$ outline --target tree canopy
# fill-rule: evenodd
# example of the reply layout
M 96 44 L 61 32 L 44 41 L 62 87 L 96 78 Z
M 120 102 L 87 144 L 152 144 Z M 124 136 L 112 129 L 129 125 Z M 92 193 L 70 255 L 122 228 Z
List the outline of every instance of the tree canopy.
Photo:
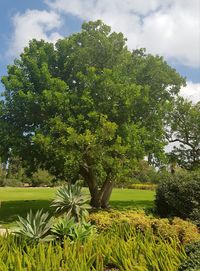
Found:
M 168 115 L 168 121 L 167 138 L 170 143 L 178 143 L 173 149 L 170 154 L 171 158 L 180 166 L 186 169 L 192 170 L 200 167 L 200 102 L 194 104 L 190 101 L 184 100 L 184 97 L 178 97 L 172 104 L 172 109 Z
M 91 195 L 91 204 L 96 207 L 107 207 L 114 182 L 129 175 L 135 162 L 147 156 L 151 162 L 161 159 L 163 154 L 163 149 L 166 144 L 164 126 L 164 120 L 169 104 L 177 94 L 181 86 L 185 84 L 185 80 L 160 57 L 147 54 L 144 49 L 129 51 L 126 45 L 126 40 L 122 33 L 111 32 L 111 28 L 100 21 L 83 23 L 82 31 L 60 40 L 54 45 L 44 41 L 32 40 L 12 66 L 8 66 L 8 75 L 2 78 L 5 89 L 0 115 L 1 153 L 5 155 L 10 150 L 22 159 L 31 172 L 35 171 L 38 167 L 47 170 L 58 178 L 73 181 L 81 176 L 88 185 Z

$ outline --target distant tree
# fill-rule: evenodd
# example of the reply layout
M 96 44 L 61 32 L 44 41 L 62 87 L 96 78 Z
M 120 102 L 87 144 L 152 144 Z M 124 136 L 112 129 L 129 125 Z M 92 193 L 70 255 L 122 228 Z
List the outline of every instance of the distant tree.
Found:
M 135 182 L 148 183 L 156 183 L 157 181 L 157 172 L 155 168 L 156 167 L 151 166 L 147 161 L 141 160 L 140 160 L 135 167 L 132 173 L 132 178 Z
M 6 164 L 2 162 L 1 157 L 0 160 L 0 185 L 1 187 L 4 183 L 4 179 L 6 178 Z
M 170 159 L 173 163 L 177 163 L 180 166 L 187 169 L 196 169 L 200 167 L 200 101 L 196 104 L 192 104 L 192 102 L 188 101 L 181 97 L 179 97 L 172 105 L 172 109 L 169 113 L 168 117 L 168 121 L 167 138 L 170 143 L 178 143 L 173 149 L 169 155 Z
M 20 179 L 20 181 L 24 173 L 24 170 L 22 166 L 22 162 L 20 158 L 20 157 L 10 155 L 9 160 L 7 162 L 7 168 L 6 173 L 7 171 L 6 177 L 9 178 L 14 179 L 12 178 L 16 179 Z
M 152 160 L 161 159 L 163 155 L 163 148 L 165 144 L 164 119 L 167 110 L 168 104 L 178 92 L 181 86 L 185 84 L 185 80 L 160 57 L 146 54 L 143 49 L 130 52 L 126 46 L 126 40 L 121 33 L 111 32 L 111 28 L 100 21 L 83 23 L 81 32 L 60 40 L 54 45 L 44 41 L 31 41 L 14 65 L 8 66 L 8 75 L 3 77 L 2 81 L 5 87 L 4 98 L 0 120 L 0 132 L 3 136 L 0 141 L 5 143 L 2 149 L 5 154 L 9 146 L 15 154 L 20 156 L 31 172 L 39 168 L 45 169 L 58 178 L 73 181 L 79 179 L 80 175 L 88 185 L 91 195 L 91 205 L 97 207 L 107 207 L 114 183 L 130 174 L 135 161 L 144 158 L 147 154 Z

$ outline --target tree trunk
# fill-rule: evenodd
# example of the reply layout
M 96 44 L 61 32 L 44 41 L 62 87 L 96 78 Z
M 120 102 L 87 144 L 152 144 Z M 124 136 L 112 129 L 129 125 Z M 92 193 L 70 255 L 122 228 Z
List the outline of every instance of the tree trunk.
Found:
M 91 201 L 90 203 L 92 207 L 97 208 L 109 208 L 109 200 L 112 192 L 113 186 L 113 182 L 111 181 L 106 180 L 102 186 L 102 188 L 100 189 L 96 189 L 92 191 L 91 196 Z
M 90 205 L 93 207 L 98 209 L 101 208 L 101 198 L 99 196 L 99 190 L 97 186 L 96 185 L 95 189 L 92 190 L 92 192 L 89 188 L 91 196 L 91 198 Z
M 111 207 L 109 205 L 109 201 L 113 188 L 114 183 L 110 181 L 109 181 L 106 186 L 103 193 L 101 201 L 101 207 L 103 208 L 107 208 Z
M 80 174 L 81 172 L 81 174 L 87 183 L 88 185 L 91 197 L 90 205 L 95 208 L 109 208 L 109 201 L 112 191 L 114 183 L 109 179 L 109 175 L 108 174 L 107 178 L 100 189 L 98 188 L 97 181 L 91 171 L 86 168 L 82 168 Z
M 99 191 L 98 187 L 97 182 L 91 170 L 88 169 L 88 167 L 82 167 L 80 171 L 80 173 L 85 180 L 88 185 L 88 187 L 90 192 L 91 198 L 90 205 L 95 208 L 100 208 L 101 206 L 99 195 Z

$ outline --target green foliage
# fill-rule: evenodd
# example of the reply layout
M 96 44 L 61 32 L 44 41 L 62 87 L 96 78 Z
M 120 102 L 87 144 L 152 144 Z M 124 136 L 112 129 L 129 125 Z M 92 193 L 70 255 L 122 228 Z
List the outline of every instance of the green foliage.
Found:
M 21 181 L 23 181 L 22 180 L 24 173 L 24 169 L 22 164 L 22 160 L 17 156 L 13 156 L 11 152 L 9 159 L 8 159 L 6 167 L 7 167 L 6 172 L 6 178 L 11 179 L 17 179 Z
M 89 221 L 97 227 L 100 231 L 105 230 L 103 231 L 108 231 L 112 228 L 113 224 L 118 225 L 122 223 L 129 225 L 133 229 L 140 232 L 153 231 L 155 236 L 161 236 L 163 239 L 168 240 L 172 239 L 174 240 L 178 240 L 182 243 L 188 243 L 193 241 L 200 240 L 200 234 L 196 225 L 192 224 L 191 222 L 185 221 L 179 218 L 175 218 L 170 221 L 167 219 L 158 219 L 151 216 L 147 216 L 141 211 L 110 211 L 108 212 L 105 211 L 90 213 Z
M 23 186 L 22 180 L 21 182 L 19 179 L 5 178 L 3 179 L 1 179 L 0 182 L 0 186 L 5 187 L 3 186 L 14 187 L 19 187 Z
M 0 162 L 0 186 L 5 186 L 18 187 L 23 186 L 24 183 L 28 184 L 34 187 L 37 186 L 52 186 L 53 184 L 53 178 L 56 178 L 50 174 L 45 170 L 39 169 L 35 172 L 31 174 L 28 174 L 23 166 L 21 159 L 19 157 L 15 157 L 11 156 L 7 162 L 8 163 L 1 163 L 1 159 Z
M 51 232 L 56 239 L 61 240 L 63 241 L 65 238 L 69 238 L 72 242 L 77 241 L 78 241 L 83 244 L 85 242 L 91 237 L 95 235 L 96 230 L 95 226 L 91 225 L 90 223 L 83 220 L 77 223 L 73 218 L 62 217 L 61 219 L 60 217 L 56 223 L 55 222 L 51 229 Z
M 45 241 L 49 240 L 50 236 L 48 234 L 50 230 L 52 223 L 52 219 L 49 218 L 49 212 L 43 213 L 43 210 L 38 210 L 35 215 L 31 212 L 33 211 L 31 209 L 30 211 L 27 215 L 26 219 L 21 217 L 18 217 L 19 221 L 17 221 L 17 227 L 14 231 L 15 234 L 20 237 L 25 238 L 28 242 L 33 243 L 31 242 Z
M 61 240 L 65 239 L 63 238 L 69 236 L 69 234 L 75 223 L 76 223 L 73 217 L 69 219 L 65 217 L 59 217 L 55 223 L 53 225 L 51 229 L 52 234 L 57 238 Z
M 150 165 L 149 164 L 147 161 L 139 161 L 136 166 L 132 173 L 132 177 L 134 181 L 134 182 L 141 183 L 157 183 L 157 176 L 158 174 L 154 167 Z
M 167 137 L 170 142 L 175 142 L 179 143 L 173 149 L 169 156 L 169 160 L 174 163 L 176 163 L 182 167 L 188 169 L 192 169 L 192 170 L 200 168 L 200 147 L 199 149 L 200 143 L 200 102 L 193 104 L 192 102 L 185 100 L 181 97 L 179 97 L 172 106 L 172 110 L 169 111 L 168 120 L 168 126 Z
M 195 220 L 199 225 L 200 221 L 199 219 L 200 215 L 200 176 L 199 172 L 194 172 L 180 171 L 180 172 L 166 176 L 163 180 L 161 180 L 157 188 L 156 193 L 156 198 L 155 202 L 157 211 L 161 216 L 178 216 L 184 218 L 189 218 Z
M 10 154 L 9 160 L 3 162 L 1 158 L 0 159 L 0 186 L 14 186 L 12 187 L 22 186 L 23 177 L 24 173 L 24 169 L 22 167 L 22 162 L 20 158 L 18 157 L 14 157 L 11 155 Z
M 53 201 L 51 205 L 51 206 L 56 208 L 55 213 L 60 214 L 66 213 L 66 214 L 68 218 L 73 217 L 74 217 L 76 221 L 80 221 L 83 218 L 88 214 L 87 209 L 90 207 L 87 203 L 89 199 L 86 195 L 83 194 L 81 190 L 82 186 L 80 181 L 78 181 L 74 184 L 69 184 L 65 186 L 58 189 L 56 193 L 56 197 Z
M 131 52 L 127 49 L 126 40 L 122 33 L 111 32 L 111 28 L 100 21 L 83 23 L 81 32 L 59 40 L 56 45 L 43 41 L 32 40 L 14 64 L 8 67 L 8 75 L 3 77 L 2 81 L 5 87 L 4 98 L 1 104 L 0 113 L 0 154 L 8 155 L 8 150 L 12 148 L 12 153 L 21 157 L 26 167 L 33 172 L 40 168 L 44 168 L 59 179 L 73 181 L 81 175 L 89 186 L 93 204 L 107 205 L 111 192 L 113 183 L 131 176 L 135 161 L 143 158 L 148 155 L 152 163 L 156 163 L 163 158 L 163 151 L 165 143 L 164 118 L 168 109 L 168 105 L 174 98 L 185 81 L 181 76 L 164 61 L 162 57 L 146 54 L 144 49 Z M 110 193 L 105 193 L 108 189 L 98 189 L 104 187 L 111 182 Z
M 126 271 L 139 270 L 146 271 L 155 269 L 165 271 L 175 271 L 186 257 L 183 246 L 179 244 L 176 240 L 165 241 L 159 237 L 155 239 L 151 232 L 139 233 L 134 230 L 126 227 L 123 225 L 113 228 L 108 232 L 97 235 L 96 238 L 89 239 L 83 243 L 76 241 L 72 242 L 68 239 L 64 239 L 62 245 L 58 242 L 49 243 L 41 242 L 37 244 L 28 245 L 25 243 L 16 243 L 13 236 L 4 237 L 0 236 L 0 261 L 1 271 L 23 271 L 27 270 L 36 271 L 41 270 L 50 271 L 48 270 L 57 271 L 57 270 L 64 271 L 85 271 L 92 270 L 100 271 L 116 269 Z
M 72 229 L 69 235 L 69 236 L 72 241 L 76 240 L 82 243 L 83 243 L 91 237 L 93 237 L 96 231 L 96 227 L 95 226 L 90 224 L 90 223 L 83 220 L 79 223 L 75 224 L 75 225 Z
M 182 263 L 178 270 L 181 271 L 196 271 L 200 270 L 200 240 L 199 242 L 195 242 L 190 244 L 185 247 L 185 249 L 187 256 L 186 260 Z
M 36 173 L 35 171 L 31 176 L 31 177 L 25 179 L 24 181 L 30 183 L 33 187 L 40 186 L 52 186 L 53 184 L 53 179 L 54 177 L 45 170 L 38 169 Z

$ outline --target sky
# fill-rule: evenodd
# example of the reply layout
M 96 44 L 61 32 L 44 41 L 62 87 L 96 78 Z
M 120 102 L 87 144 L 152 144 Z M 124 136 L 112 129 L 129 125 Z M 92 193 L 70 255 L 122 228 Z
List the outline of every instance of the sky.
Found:
M 181 89 L 181 95 L 195 102 L 200 101 L 200 0 L 0 0 L 1 7 L 0 12 L 0 76 L 6 75 L 7 65 L 12 64 L 15 58 L 18 58 L 23 49 L 31 38 L 42 39 L 55 43 L 57 39 L 64 37 L 81 30 L 81 24 L 85 21 L 101 19 L 107 24 L 111 26 L 113 31 L 122 32 L 128 39 L 127 44 L 130 50 L 138 48 L 146 48 L 147 52 L 164 56 L 169 65 L 175 68 L 182 76 L 186 77 L 187 82 L 187 86 Z M 0 84 L 0 93 L 4 89 L 2 84 Z

